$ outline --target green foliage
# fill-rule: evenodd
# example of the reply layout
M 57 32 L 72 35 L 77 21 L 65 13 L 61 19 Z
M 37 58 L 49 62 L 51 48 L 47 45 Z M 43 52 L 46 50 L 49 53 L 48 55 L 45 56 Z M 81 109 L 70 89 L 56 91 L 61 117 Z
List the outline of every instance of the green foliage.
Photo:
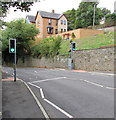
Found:
M 30 24 L 26 24 L 25 21 L 26 20 L 21 19 L 12 21 L 11 22 L 6 24 L 7 28 L 4 30 L 2 30 L 1 38 L 2 42 L 2 49 L 4 56 L 4 57 L 9 54 L 8 48 L 9 46 L 9 39 L 12 38 L 16 38 L 17 42 L 17 57 L 20 57 L 24 59 L 24 57 L 26 54 L 30 54 L 31 53 L 30 48 L 30 40 L 35 40 L 34 36 L 36 36 L 38 32 L 37 31 L 34 25 Z
M 75 9 L 69 10 L 63 13 L 67 16 L 68 20 L 68 29 L 71 30 L 73 29 L 87 27 L 93 25 L 93 20 L 94 8 L 94 4 L 96 4 L 95 7 L 96 5 L 95 10 L 95 25 L 98 25 L 100 21 L 103 17 L 106 17 L 104 16 L 110 13 L 110 11 L 108 9 L 104 8 L 97 8 L 97 4 L 93 2 L 81 2 L 78 9 L 76 11 Z
M 42 57 L 42 56 L 47 57 L 51 57 L 59 54 L 58 50 L 60 49 L 60 46 L 62 38 L 59 36 L 54 38 L 53 37 L 49 38 L 46 38 L 40 41 L 39 44 L 33 47 L 32 48 L 32 54 L 33 56 Z
M 72 35 L 71 35 L 73 39 L 76 37 L 73 31 Z
M 62 41 L 61 44 L 59 51 L 59 54 L 62 55 L 67 55 L 65 54 L 69 53 L 70 47 L 70 40 L 66 40 L 68 41 Z
M 76 45 L 76 49 L 78 50 L 87 49 L 91 49 L 98 48 L 102 46 L 112 45 L 116 44 L 115 42 L 114 44 L 114 38 L 115 32 L 111 33 L 110 33 L 94 36 L 93 36 L 85 38 L 77 39 L 73 41 L 77 43 Z M 69 53 L 70 47 L 70 40 L 66 40 L 68 41 L 62 41 L 59 52 L 61 54 L 59 55 L 68 54 Z
M 106 20 L 105 21 L 106 23 L 115 22 L 116 22 L 116 13 L 111 13 L 113 14 L 109 14 L 105 16 Z
M 74 25 L 75 23 L 75 19 L 76 15 L 75 17 L 76 13 L 76 10 L 74 8 L 71 10 L 69 10 L 63 13 L 67 16 L 68 20 L 68 30 L 72 30 L 76 27 Z
M 32 6 L 33 2 L 15 2 L 17 1 L 13 2 L 8 2 L 8 0 L 6 1 L 4 0 L 4 2 L 0 1 L 0 17 L 1 17 L 5 15 L 6 15 L 6 14 L 10 7 L 15 7 L 15 11 L 18 9 L 22 10 L 20 11 L 25 11 L 29 12 L 30 10 L 30 6 Z

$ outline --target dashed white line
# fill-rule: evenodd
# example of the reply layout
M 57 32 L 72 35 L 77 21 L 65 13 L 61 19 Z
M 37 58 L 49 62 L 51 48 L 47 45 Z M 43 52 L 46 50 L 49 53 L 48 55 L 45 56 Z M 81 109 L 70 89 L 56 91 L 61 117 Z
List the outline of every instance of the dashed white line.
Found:
M 102 87 L 104 86 L 96 83 L 94 83 L 86 80 L 82 80 L 84 81 L 91 84 L 101 87 Z
M 58 77 L 60 78 L 56 78 L 46 79 L 37 81 L 29 82 L 31 83 L 35 83 L 48 81 L 54 80 L 63 79 L 67 77 Z
M 51 105 L 64 114 L 69 118 L 73 118 L 73 116 L 68 113 L 53 103 L 46 99 L 44 99 L 45 101 Z

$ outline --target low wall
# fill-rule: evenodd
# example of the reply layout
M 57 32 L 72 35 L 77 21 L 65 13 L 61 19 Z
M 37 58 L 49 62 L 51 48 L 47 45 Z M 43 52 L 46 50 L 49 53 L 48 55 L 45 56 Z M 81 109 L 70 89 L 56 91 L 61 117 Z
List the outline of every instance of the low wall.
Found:
M 76 34 L 75 35 L 76 40 L 77 39 L 84 38 L 91 36 L 100 35 L 100 34 L 104 34 L 104 31 L 102 30 L 88 29 L 80 28 L 82 29 L 77 29 L 65 32 L 59 34 L 53 35 L 51 36 L 54 37 L 59 35 L 63 37 L 61 38 L 64 39 L 63 35 L 68 33 L 69 35 L 69 39 L 72 39 L 72 33 Z M 67 35 L 64 37 L 67 38 Z
M 106 47 L 108 48 L 103 48 L 87 50 L 82 50 L 73 52 L 73 57 L 74 61 L 75 69 L 94 71 L 114 71 L 114 47 Z M 18 65 L 19 66 L 26 66 L 39 67 L 58 68 L 68 68 L 68 57 L 58 56 L 56 57 L 47 59 L 45 58 L 40 59 L 34 58 L 29 58 L 31 57 L 26 58 L 24 65 L 21 60 L 19 60 Z
M 97 30 L 103 30 L 105 32 L 115 32 L 116 30 L 116 26 L 112 26 L 114 27 L 110 27 L 99 29 Z

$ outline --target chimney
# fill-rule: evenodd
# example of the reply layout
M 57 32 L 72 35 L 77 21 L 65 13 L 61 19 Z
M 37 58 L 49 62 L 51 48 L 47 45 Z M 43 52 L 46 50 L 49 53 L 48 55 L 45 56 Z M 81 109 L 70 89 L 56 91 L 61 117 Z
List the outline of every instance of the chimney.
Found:
M 55 10 L 52 10 L 52 13 L 55 13 Z

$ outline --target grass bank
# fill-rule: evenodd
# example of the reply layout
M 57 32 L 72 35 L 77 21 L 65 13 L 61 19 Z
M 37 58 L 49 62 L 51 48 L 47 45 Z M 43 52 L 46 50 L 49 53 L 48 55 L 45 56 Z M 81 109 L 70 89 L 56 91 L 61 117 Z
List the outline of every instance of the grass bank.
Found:
M 72 40 L 77 43 L 76 46 L 77 51 L 78 50 L 87 49 L 93 49 L 103 47 L 101 46 L 114 45 L 115 44 L 116 46 L 116 41 L 114 39 L 116 35 L 115 36 L 116 32 L 111 32 L 113 33 L 108 33 L 100 35 L 93 36 L 85 38 L 78 39 Z M 66 40 L 68 41 L 62 41 L 59 52 L 61 55 L 64 54 L 68 53 L 68 52 L 70 49 L 70 40 Z

